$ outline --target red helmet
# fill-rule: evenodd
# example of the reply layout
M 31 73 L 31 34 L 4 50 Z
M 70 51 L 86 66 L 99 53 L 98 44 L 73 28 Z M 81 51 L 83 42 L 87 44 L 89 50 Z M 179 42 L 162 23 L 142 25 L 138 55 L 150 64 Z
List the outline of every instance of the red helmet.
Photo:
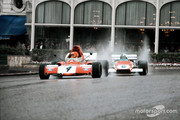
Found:
M 70 58 L 75 58 L 79 57 L 79 56 L 78 52 L 72 52 L 70 56 Z

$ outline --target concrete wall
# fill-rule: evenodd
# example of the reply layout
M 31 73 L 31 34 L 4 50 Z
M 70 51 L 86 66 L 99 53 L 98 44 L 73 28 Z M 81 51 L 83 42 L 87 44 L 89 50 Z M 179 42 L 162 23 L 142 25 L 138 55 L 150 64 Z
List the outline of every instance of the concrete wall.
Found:
M 30 63 L 31 59 L 31 57 L 29 56 L 7 56 L 7 60 L 9 67 L 22 67 L 24 63 L 25 64 Z

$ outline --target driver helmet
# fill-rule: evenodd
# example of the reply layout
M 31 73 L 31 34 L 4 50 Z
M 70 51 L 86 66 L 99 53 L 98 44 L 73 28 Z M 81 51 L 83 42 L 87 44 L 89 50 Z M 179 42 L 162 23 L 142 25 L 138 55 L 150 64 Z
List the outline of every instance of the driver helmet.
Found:
M 127 58 L 126 54 L 121 54 L 120 59 L 127 59 Z
M 79 57 L 79 56 L 78 52 L 72 52 L 70 56 L 70 58 L 75 58 Z

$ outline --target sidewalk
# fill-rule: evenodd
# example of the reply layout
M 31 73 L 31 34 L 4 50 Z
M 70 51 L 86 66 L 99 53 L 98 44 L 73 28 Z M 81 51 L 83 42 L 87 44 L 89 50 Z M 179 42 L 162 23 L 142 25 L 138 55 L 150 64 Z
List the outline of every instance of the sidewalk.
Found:
M 180 63 L 149 63 L 149 67 L 150 66 L 154 69 L 180 69 Z
M 38 74 L 39 73 L 38 68 L 39 67 L 35 68 L 22 68 L 24 67 L 20 68 L 15 67 L 11 68 L 7 69 L 9 70 L 0 70 L 0 76 L 8 76 L 23 75 L 31 75 Z

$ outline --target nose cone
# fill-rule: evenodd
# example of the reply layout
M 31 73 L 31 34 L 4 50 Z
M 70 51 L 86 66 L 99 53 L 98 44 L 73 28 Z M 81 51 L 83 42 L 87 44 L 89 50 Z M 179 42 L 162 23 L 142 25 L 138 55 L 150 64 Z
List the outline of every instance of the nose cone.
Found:
M 126 64 L 127 65 L 131 65 L 132 64 L 131 61 L 118 61 L 117 60 L 116 65 Z

